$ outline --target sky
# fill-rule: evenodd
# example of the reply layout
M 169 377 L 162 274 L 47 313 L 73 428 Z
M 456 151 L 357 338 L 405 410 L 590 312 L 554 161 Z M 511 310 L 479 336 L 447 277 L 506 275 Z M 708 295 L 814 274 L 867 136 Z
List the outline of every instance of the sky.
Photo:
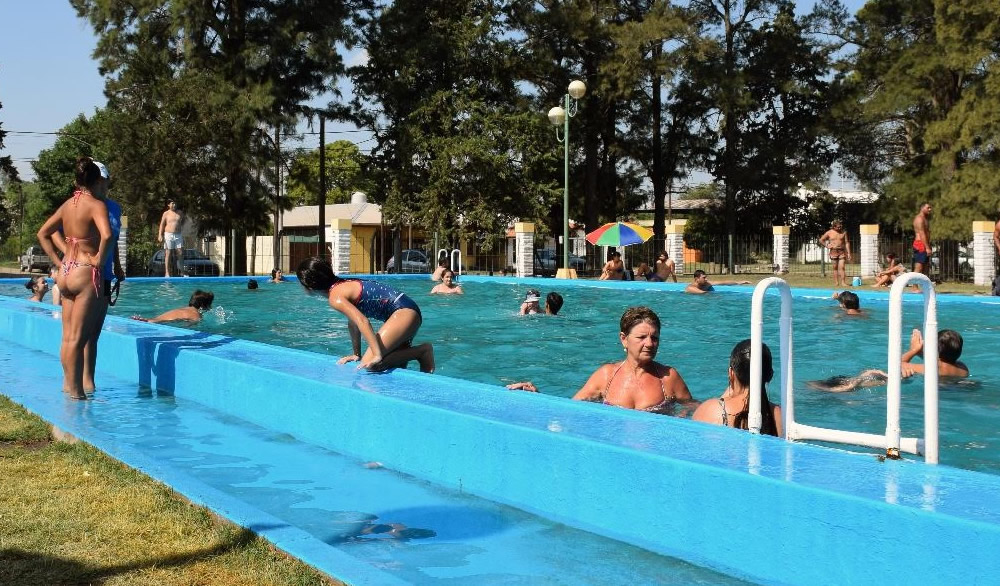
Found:
M 12 157 L 23 180 L 31 180 L 35 177 L 29 163 L 43 150 L 51 147 L 57 138 L 53 134 L 81 113 L 89 117 L 107 102 L 103 93 L 104 81 L 98 72 L 98 64 L 92 57 L 98 38 L 91 27 L 76 15 L 68 0 L 0 0 L 0 122 L 7 135 L 0 155 Z M 327 125 L 328 142 L 342 137 L 360 142 L 371 139 L 369 134 L 356 132 L 356 127 L 332 122 Z M 306 134 L 300 146 L 310 148 L 318 147 L 318 137 Z M 850 11 L 856 11 L 865 0 L 843 0 Z M 797 0 L 798 10 L 803 11 L 812 7 L 814 0 Z M 361 144 L 362 151 L 367 152 L 366 145 Z

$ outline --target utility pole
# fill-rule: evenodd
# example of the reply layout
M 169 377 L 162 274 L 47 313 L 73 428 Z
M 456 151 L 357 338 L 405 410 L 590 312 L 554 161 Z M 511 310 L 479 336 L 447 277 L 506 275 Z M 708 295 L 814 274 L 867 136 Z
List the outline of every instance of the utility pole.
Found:
M 280 145 L 280 123 L 275 127 L 275 137 L 274 141 L 275 147 L 275 194 L 274 205 L 273 228 L 274 230 L 272 247 L 273 261 L 273 268 L 281 268 L 280 259 L 281 250 L 279 234 L 279 224 L 281 183 L 282 165 Z
M 325 232 L 326 222 L 325 216 L 326 182 L 325 141 L 325 118 L 320 114 L 320 146 L 319 151 L 320 161 L 319 165 L 320 181 L 319 206 L 319 212 L 318 216 L 319 222 L 319 246 L 318 257 L 326 258 Z

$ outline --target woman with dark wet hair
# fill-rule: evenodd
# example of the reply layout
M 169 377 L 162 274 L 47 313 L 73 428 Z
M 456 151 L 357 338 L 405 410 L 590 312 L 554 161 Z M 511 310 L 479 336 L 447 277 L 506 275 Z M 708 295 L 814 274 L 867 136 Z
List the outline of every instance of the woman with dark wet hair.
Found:
M 101 295 L 101 269 L 112 250 L 113 233 L 104 199 L 107 187 L 100 168 L 90 157 L 80 157 L 75 164 L 76 187 L 73 193 L 40 228 L 37 235 L 40 243 L 54 265 L 60 269 L 57 281 L 61 294 L 63 331 L 60 355 L 64 373 L 64 390 L 73 399 L 86 399 L 84 388 L 84 347 L 103 318 L 105 302 Z M 62 257 L 57 253 L 57 248 L 64 253 Z M 61 231 L 63 237 L 55 236 Z
M 747 339 L 736 344 L 731 354 L 728 373 L 729 384 L 723 395 L 716 400 L 708 400 L 702 403 L 694 413 L 691 419 L 699 421 L 741 429 L 748 429 L 750 393 L 750 358 L 751 340 Z M 769 402 L 766 390 L 766 383 L 771 381 L 774 375 L 771 352 L 766 344 L 762 344 L 762 371 L 761 410 L 762 420 L 761 433 L 780 437 L 782 433 L 780 407 Z
M 39 276 L 28 280 L 25 285 L 25 286 L 32 294 L 29 300 L 35 302 L 42 302 L 46 293 L 49 289 L 47 281 L 44 276 Z
M 296 272 L 299 282 L 309 293 L 318 292 L 325 294 L 331 307 L 346 315 L 354 353 L 338 360 L 338 365 L 360 360 L 360 367 L 375 371 L 398 367 L 405 367 L 412 360 L 418 360 L 422 372 L 429 373 L 434 371 L 434 359 L 432 346 L 428 342 L 413 347 L 412 342 L 422 322 L 422 317 L 419 307 L 403 293 L 376 281 L 356 279 L 343 279 L 335 275 L 330 262 L 319 257 L 313 257 L 303 261 L 298 267 Z M 371 323 L 372 319 L 384 322 L 377 333 Z M 362 337 L 368 344 L 368 348 L 362 356 L 361 348 Z

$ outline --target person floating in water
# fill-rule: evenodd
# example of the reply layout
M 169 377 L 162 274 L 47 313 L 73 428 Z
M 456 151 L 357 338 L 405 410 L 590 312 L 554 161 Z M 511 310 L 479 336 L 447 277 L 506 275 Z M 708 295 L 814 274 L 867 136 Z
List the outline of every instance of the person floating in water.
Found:
M 151 323 L 160 323 L 176 321 L 185 321 L 195 323 L 200 321 L 204 312 L 210 310 L 214 299 L 214 294 L 208 291 L 196 290 L 190 297 L 188 306 L 171 310 L 153 318 L 146 318 L 136 315 L 132 316 L 131 319 Z
M 446 268 L 441 274 L 441 282 L 433 287 L 430 293 L 433 294 L 464 294 L 464 290 L 460 284 L 454 282 L 454 273 L 450 268 Z
M 427 342 L 413 347 L 412 342 L 422 323 L 422 316 L 419 308 L 408 296 L 386 285 L 374 281 L 355 279 L 343 279 L 335 275 L 330 262 L 319 257 L 313 257 L 303 261 L 298 267 L 296 272 L 300 283 L 308 293 L 320 292 L 326 295 L 330 306 L 347 317 L 353 353 L 338 360 L 338 365 L 360 360 L 360 367 L 375 371 L 381 371 L 389 368 L 404 367 L 412 360 L 418 360 L 421 372 L 432 373 L 435 367 L 432 345 Z M 376 333 L 369 321 L 373 319 L 385 322 Z M 361 354 L 361 342 L 362 338 L 369 344 L 365 353 Z
M 726 281 L 714 283 L 714 284 L 709 281 L 704 270 L 699 269 L 693 272 L 693 281 L 685 287 L 684 292 L 692 294 L 705 294 L 714 291 L 714 286 L 744 285 L 751 283 L 748 281 Z
M 693 420 L 746 430 L 748 426 L 750 391 L 750 361 L 751 339 L 745 339 L 736 345 L 731 352 L 728 374 L 729 384 L 724 393 L 716 400 L 705 401 L 697 408 L 692 416 Z M 762 420 L 761 433 L 780 437 L 782 433 L 781 410 L 779 406 L 771 404 L 768 399 L 766 388 L 763 383 L 761 389 L 761 412 Z M 769 347 L 762 343 L 762 383 L 770 382 L 774 374 L 772 357 Z
M 964 342 L 960 334 L 954 330 L 945 329 L 938 332 L 938 374 L 943 379 L 960 379 L 969 377 L 969 368 L 959 360 L 963 349 Z M 847 392 L 860 388 L 886 385 L 888 380 L 888 375 L 885 371 L 877 369 L 868 369 L 853 377 L 837 376 L 822 380 L 810 381 L 806 384 L 812 388 L 832 392 Z M 923 356 L 924 341 L 919 330 L 915 329 L 911 332 L 910 349 L 901 357 L 901 376 L 905 378 L 924 373 L 925 365 L 911 361 L 916 357 Z
M 866 314 L 860 309 L 860 301 L 858 295 L 850 291 L 844 291 L 840 293 L 833 292 L 833 298 L 838 300 L 841 309 L 843 309 L 846 315 L 855 316 L 862 316 Z
M 572 398 L 576 400 L 598 402 L 619 407 L 662 414 L 673 414 L 675 403 L 692 403 L 690 391 L 677 369 L 655 361 L 660 339 L 660 321 L 656 313 L 646 307 L 634 307 L 626 310 L 620 321 L 620 341 L 626 357 L 622 362 L 602 365 L 591 375 L 583 386 Z M 529 381 L 508 384 L 507 389 L 537 392 L 537 387 Z
M 37 302 L 42 302 L 49 289 L 48 283 L 46 277 L 42 276 L 38 276 L 28 280 L 25 284 L 25 288 L 29 290 L 32 294 L 29 299 L 30 301 Z

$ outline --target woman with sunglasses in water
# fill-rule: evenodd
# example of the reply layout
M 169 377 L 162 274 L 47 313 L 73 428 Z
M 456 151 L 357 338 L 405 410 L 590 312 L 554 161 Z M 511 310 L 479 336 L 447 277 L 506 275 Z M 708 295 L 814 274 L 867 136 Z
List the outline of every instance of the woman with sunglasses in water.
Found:
M 656 313 L 649 308 L 640 306 L 627 309 L 621 317 L 619 338 L 625 356 L 622 361 L 602 365 L 588 379 L 572 398 L 576 400 L 598 402 L 608 405 L 660 414 L 674 415 L 676 404 L 690 405 L 692 398 L 687 386 L 677 369 L 655 361 L 659 346 L 661 323 Z M 506 386 L 510 389 L 537 392 L 537 388 L 530 382 L 518 382 Z

